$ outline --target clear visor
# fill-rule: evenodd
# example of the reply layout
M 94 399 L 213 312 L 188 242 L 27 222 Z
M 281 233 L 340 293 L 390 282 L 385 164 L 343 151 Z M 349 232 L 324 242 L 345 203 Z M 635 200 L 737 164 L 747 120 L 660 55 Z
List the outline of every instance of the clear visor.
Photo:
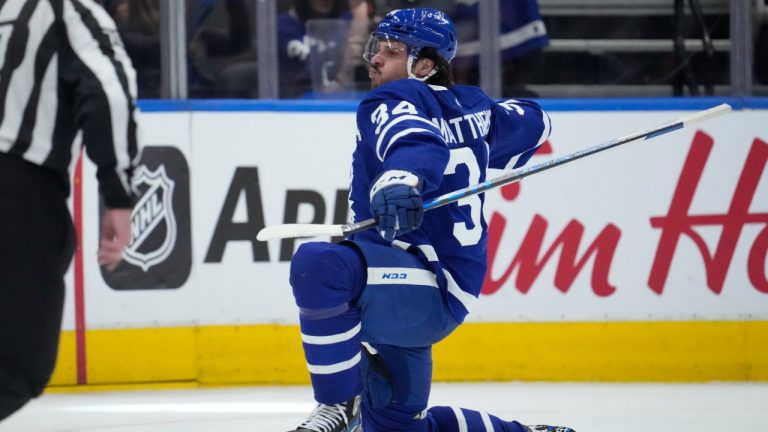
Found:
M 402 53 L 407 53 L 407 48 L 406 43 L 383 36 L 371 34 L 368 39 L 364 47 L 362 57 L 369 64 L 373 62 L 373 58 L 377 55 L 383 56 L 390 59 L 401 58 L 405 60 L 407 56 L 402 56 Z

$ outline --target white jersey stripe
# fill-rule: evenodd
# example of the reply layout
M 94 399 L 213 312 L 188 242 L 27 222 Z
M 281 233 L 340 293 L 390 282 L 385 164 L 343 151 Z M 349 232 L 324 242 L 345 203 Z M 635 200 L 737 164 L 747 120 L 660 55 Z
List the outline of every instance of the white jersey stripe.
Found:
M 429 120 L 419 116 L 415 115 L 402 115 L 390 121 L 384 128 L 381 132 L 377 141 L 376 148 L 377 157 L 383 162 L 383 154 L 386 153 L 386 148 L 382 153 L 381 147 L 385 137 L 390 129 L 401 122 L 408 120 L 412 120 L 421 122 L 425 123 L 429 125 L 437 130 L 436 126 Z
M 24 154 L 25 159 L 42 166 L 53 147 L 53 138 L 54 128 L 49 126 L 55 124 L 58 99 L 52 98 L 40 98 L 37 108 L 36 120 L 32 135 L 32 142 L 30 146 Z M 58 63 L 54 54 L 53 61 L 49 64 L 41 84 L 41 94 L 43 94 L 57 91 L 57 83 Z
M 455 415 L 457 420 L 458 432 L 468 432 L 468 426 L 465 418 L 461 409 L 462 408 L 452 407 L 451 408 Z
M 70 187 L 70 168 L 78 149 L 72 138 L 81 134 L 89 149 L 88 156 L 102 170 L 99 177 L 100 191 L 110 206 L 130 206 L 133 193 L 128 182 L 139 145 L 135 97 L 136 93 L 135 72 L 124 49 L 116 25 L 96 0 L 63 0 L 49 1 L 5 0 L 0 3 L 0 120 L 0 151 L 53 170 L 66 190 Z M 62 93 L 59 88 L 70 89 Z M 58 100 L 63 94 L 67 99 Z
M 469 293 L 461 289 L 449 271 L 443 268 L 443 272 L 446 278 L 448 286 L 447 287 L 448 292 L 461 303 L 468 312 L 472 310 L 478 299 Z M 431 245 L 421 245 L 417 246 L 430 262 L 439 262 L 439 259 L 435 250 Z M 405 242 L 395 240 L 392 245 L 405 250 L 411 245 Z M 371 280 L 369 275 L 369 281 Z
M 414 133 L 428 133 L 432 134 L 437 135 L 434 131 L 431 131 L 423 128 L 419 128 L 413 127 L 415 128 L 409 128 L 395 134 L 390 140 L 387 145 L 381 158 L 385 158 L 390 149 L 396 141 L 404 136 Z
M 437 262 L 440 260 L 439 259 L 435 250 L 433 246 L 429 245 L 419 245 L 418 247 L 425 256 L 430 262 Z
M 510 159 L 505 166 L 504 170 L 509 170 L 513 169 L 522 154 L 517 154 Z
M 467 292 L 462 290 L 457 283 L 451 274 L 446 269 L 442 269 L 447 280 L 448 286 L 448 292 L 460 302 L 468 312 L 471 312 L 473 308 L 477 301 L 477 298 Z
M 544 125 L 544 129 L 541 136 L 538 141 L 536 147 L 538 147 L 544 143 L 549 137 L 551 130 L 551 120 L 546 112 L 542 111 L 542 120 Z
M 533 148 L 537 149 L 547 140 L 550 134 L 551 128 L 551 121 L 549 117 L 546 112 L 542 112 L 544 128 L 542 134 L 539 139 L 537 145 Z M 518 154 L 511 158 L 504 168 L 506 170 L 510 170 L 514 168 L 520 158 L 524 153 Z M 530 149 L 527 151 L 531 151 L 534 149 Z
M 5 2 L 0 10 L 0 23 L 9 23 L 14 21 L 18 18 L 22 8 L 24 6 L 24 2 Z M 6 53 L 8 48 L 9 36 L 6 32 L 11 29 L 11 26 L 3 26 L 2 35 L 3 36 L 0 40 L 0 52 Z M 0 57 L 0 68 L 2 68 L 8 59 L 8 56 L 4 55 Z
M 0 137 L 7 138 L 0 140 L 0 151 L 7 152 L 13 146 L 15 138 L 19 135 L 25 109 L 28 103 L 36 103 L 30 100 L 35 83 L 34 76 L 37 50 L 46 32 L 30 31 L 28 35 L 22 61 L 12 72 L 9 83 L 9 92 L 4 103 L 6 104 L 0 132 Z M 26 25 L 30 27 L 49 27 L 52 22 L 52 11 L 48 2 L 38 2 L 27 23 L 16 23 L 15 25 Z M 19 16 L 22 7 L 17 10 L 10 10 L 6 16 L 5 10 L 0 19 L 4 21 L 11 21 L 15 19 L 24 19 Z M 15 9 L 12 1 L 10 9 Z
M 392 246 L 402 250 L 405 251 L 411 246 L 411 244 L 400 240 L 396 239 L 392 241 Z
M 107 29 L 117 31 L 113 22 L 109 19 L 105 20 L 101 15 L 106 13 L 101 8 L 95 7 L 90 1 L 64 0 L 64 19 L 69 23 L 67 30 L 69 42 L 74 52 L 88 68 L 92 70 L 107 95 L 112 126 L 112 136 L 116 161 L 115 173 L 118 177 L 126 191 L 131 191 L 125 169 L 132 162 L 128 158 L 128 121 L 131 117 L 128 112 L 129 104 L 128 96 L 124 92 L 117 71 L 109 58 L 101 54 L 99 50 L 92 48 L 99 44 L 75 8 L 74 3 L 80 4 L 91 12 L 101 25 L 108 25 Z M 116 54 L 119 49 L 113 44 Z
M 488 414 L 484 412 L 480 412 L 481 417 L 486 430 L 486 432 L 494 432 L 494 428 L 489 415 Z

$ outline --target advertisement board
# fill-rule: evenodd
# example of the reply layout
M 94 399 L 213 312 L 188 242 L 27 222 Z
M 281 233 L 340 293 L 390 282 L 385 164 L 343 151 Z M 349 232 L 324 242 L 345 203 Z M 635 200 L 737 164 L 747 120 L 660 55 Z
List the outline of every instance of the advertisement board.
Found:
M 742 109 L 723 117 L 650 140 L 631 143 L 487 192 L 485 217 L 489 225 L 489 269 L 480 299 L 467 321 L 480 324 L 760 322 L 768 321 L 768 110 Z M 133 184 L 140 198 L 133 216 L 134 239 L 123 262 L 113 274 L 102 271 L 96 263 L 100 206 L 94 168 L 87 160 L 82 168 L 82 281 L 70 270 L 65 331 L 262 326 L 296 326 L 298 319 L 288 280 L 289 259 L 302 240 L 256 241 L 255 234 L 266 225 L 282 223 L 345 223 L 347 216 L 347 188 L 356 127 L 354 111 L 289 110 L 144 112 L 144 148 Z M 551 111 L 552 135 L 528 164 L 534 164 L 690 114 L 690 109 L 643 111 Z

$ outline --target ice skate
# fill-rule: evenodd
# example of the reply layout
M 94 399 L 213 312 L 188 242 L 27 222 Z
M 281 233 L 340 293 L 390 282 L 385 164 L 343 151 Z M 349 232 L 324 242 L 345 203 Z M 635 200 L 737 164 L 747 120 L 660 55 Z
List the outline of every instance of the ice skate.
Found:
M 357 396 L 352 399 L 344 403 L 332 405 L 318 404 L 309 416 L 307 420 L 294 430 L 289 432 L 362 432 L 362 422 L 360 412 L 360 396 Z
M 574 432 L 576 431 L 568 427 L 559 426 L 541 425 L 530 425 L 526 426 L 527 430 L 526 432 Z

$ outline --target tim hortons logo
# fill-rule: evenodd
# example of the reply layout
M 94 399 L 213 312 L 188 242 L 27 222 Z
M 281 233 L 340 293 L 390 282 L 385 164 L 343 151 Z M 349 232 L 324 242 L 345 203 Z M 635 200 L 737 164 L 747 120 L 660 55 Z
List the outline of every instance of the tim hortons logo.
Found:
M 714 142 L 711 137 L 699 131 L 696 136 L 686 161 L 666 216 L 651 218 L 651 225 L 662 232 L 659 244 L 647 285 L 658 294 L 662 294 L 680 237 L 684 235 L 694 242 L 705 264 L 707 285 L 713 293 L 720 294 L 738 242 L 742 231 L 747 224 L 762 224 L 763 228 L 751 246 L 747 261 L 747 273 L 752 286 L 762 293 L 768 293 L 768 280 L 765 273 L 766 254 L 768 250 L 768 213 L 750 213 L 750 207 L 768 159 L 768 143 L 755 139 L 751 147 L 727 211 L 722 214 L 690 215 L 689 210 Z M 696 226 L 719 226 L 722 231 L 715 250 L 710 251 L 700 234 L 695 231 Z
M 695 135 L 666 215 L 650 217 L 651 228 L 662 230 L 648 280 L 648 286 L 654 293 L 662 295 L 679 240 L 686 236 L 697 247 L 704 264 L 708 288 L 715 294 L 720 294 L 740 237 L 744 227 L 750 224 L 762 225 L 762 229 L 751 245 L 747 259 L 747 274 L 752 286 L 759 292 L 768 294 L 768 279 L 766 275 L 766 260 L 768 253 L 768 213 L 751 213 L 750 207 L 768 160 L 768 143 L 756 138 L 752 144 L 729 206 L 723 214 L 690 214 L 690 208 L 714 143 L 709 135 L 699 131 Z M 614 224 L 607 224 L 585 250 L 581 248 L 584 226 L 577 220 L 571 220 L 543 254 L 544 240 L 548 224 L 542 215 L 535 216 L 516 253 L 499 278 L 493 278 L 494 266 L 498 266 L 497 253 L 508 221 L 501 213 L 494 212 L 490 218 L 488 243 L 489 265 L 482 292 L 487 295 L 495 293 L 507 282 L 516 268 L 515 288 L 523 294 L 527 293 L 549 260 L 560 249 L 560 260 L 556 266 L 554 286 L 565 294 L 591 257 L 595 257 L 590 282 L 595 295 L 603 297 L 612 295 L 618 288 L 609 282 L 609 272 L 622 231 Z M 721 227 L 721 233 L 714 251 L 710 250 L 695 228 L 704 226 Z M 519 184 L 502 188 L 502 196 L 510 202 L 519 194 Z M 551 147 L 546 146 L 542 150 L 551 152 Z M 578 250 L 585 251 L 578 257 Z
M 176 242 L 177 232 L 177 227 L 172 205 L 172 200 L 175 183 L 166 173 L 165 166 L 161 164 L 155 171 L 149 171 L 144 164 L 140 166 L 134 176 L 134 189 L 140 192 L 141 198 L 132 211 L 132 230 L 133 240 L 126 250 L 124 256 L 125 260 L 141 268 L 145 273 L 151 267 L 164 261 L 171 253 Z

